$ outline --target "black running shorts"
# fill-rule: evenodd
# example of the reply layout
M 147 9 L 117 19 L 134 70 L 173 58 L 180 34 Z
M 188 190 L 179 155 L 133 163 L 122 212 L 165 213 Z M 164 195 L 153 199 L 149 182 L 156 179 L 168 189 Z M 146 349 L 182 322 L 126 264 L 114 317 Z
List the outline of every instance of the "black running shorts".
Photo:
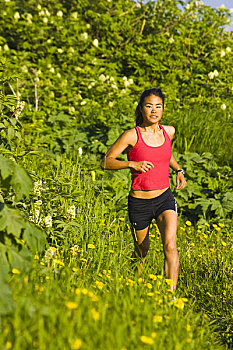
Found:
M 135 230 L 141 230 L 145 228 L 150 225 L 152 219 L 157 219 L 160 214 L 166 210 L 174 210 L 177 214 L 177 204 L 175 199 L 169 187 L 165 192 L 158 196 L 150 199 L 144 199 L 132 197 L 130 194 L 128 197 L 128 216 L 131 224 Z

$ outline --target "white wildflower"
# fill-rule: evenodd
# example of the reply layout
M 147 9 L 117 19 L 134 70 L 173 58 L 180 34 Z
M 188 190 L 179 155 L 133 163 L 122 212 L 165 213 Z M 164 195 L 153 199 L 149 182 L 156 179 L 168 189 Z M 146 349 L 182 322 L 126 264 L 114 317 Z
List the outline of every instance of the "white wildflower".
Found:
M 73 220 L 75 217 L 76 213 L 76 209 L 74 205 L 73 205 L 69 207 L 67 211 L 67 213 Z
M 88 89 L 90 89 L 95 86 L 96 82 L 95 84 L 95 81 L 93 81 L 89 84 Z
M 57 73 L 57 77 L 60 78 L 61 78 L 61 74 L 59 73 Z
M 116 84 L 112 84 L 111 87 L 114 89 L 118 89 L 117 85 Z
M 131 84 L 127 81 L 129 80 L 125 80 L 124 82 L 124 86 L 127 87 Z
M 131 84 L 129 85 L 133 84 L 133 79 L 131 78 L 127 81 Z
M 14 17 L 16 20 L 20 19 L 20 15 L 19 12 L 15 12 Z
M 49 18 L 45 17 L 44 16 L 43 21 L 46 25 L 48 23 L 48 19 Z
M 41 5 L 39 4 L 38 3 L 37 7 L 40 11 L 41 8 Z
M 45 8 L 45 13 L 47 17 L 50 17 L 50 12 L 46 9 Z
M 59 17 L 63 17 L 63 12 L 61 10 L 57 12 L 57 16 Z
M 98 47 L 99 44 L 98 39 L 94 39 L 93 44 L 95 47 Z
M 44 257 L 46 262 L 47 262 L 52 259 L 55 253 L 53 249 L 50 247 L 45 251 L 45 253 Z
M 26 18 L 27 18 L 28 23 L 30 23 L 31 25 L 32 21 L 33 16 L 29 13 L 28 13 Z
M 209 72 L 208 75 L 209 79 L 212 79 L 210 80 L 214 79 L 214 73 L 213 72 Z
M 103 83 L 106 79 L 105 75 L 103 74 L 102 73 L 99 77 L 99 80 Z
M 136 4 L 136 7 L 141 8 L 141 5 L 138 1 Z
M 58 53 L 63 53 L 63 49 L 59 48 L 57 49 Z
M 42 200 L 37 200 L 34 204 L 35 209 L 38 210 L 39 210 L 42 204 Z
M 6 52 L 7 51 L 9 50 L 9 47 L 6 43 L 3 48 Z
M 44 219 L 44 223 L 47 228 L 52 227 L 52 219 L 51 215 L 47 215 Z
M 69 108 L 69 112 L 70 114 L 74 114 L 75 112 L 75 107 L 74 106 L 70 106 Z
M 44 16 L 45 14 L 44 10 L 43 10 L 39 12 L 39 16 Z
M 34 189 L 33 191 L 34 195 L 41 196 L 41 191 L 43 190 L 42 181 L 43 180 L 40 180 L 34 183 Z
M 91 27 L 91 26 L 88 22 L 86 25 L 87 30 L 88 29 L 92 28 Z
M 191 9 L 190 8 L 190 4 L 187 4 L 186 7 L 187 10 Z
M 84 105 L 87 103 L 85 100 L 84 100 L 79 104 Z
M 24 66 L 21 66 L 21 71 L 24 73 L 28 73 L 28 69 L 26 65 L 22 65 Z
M 231 48 L 229 47 L 227 47 L 226 50 L 227 53 L 230 53 L 231 52 Z
M 110 101 L 109 103 L 109 107 L 112 108 L 114 105 L 114 103 Z
M 79 147 L 78 150 L 79 155 L 81 158 L 83 151 L 81 147 Z
M 215 77 L 217 77 L 219 74 L 217 70 L 213 70 L 215 71 L 213 72 Z
M 81 40 L 87 40 L 88 38 L 88 34 L 89 33 L 85 32 L 81 34 Z
M 218 6 L 218 10 L 225 9 L 225 5 L 223 3 L 219 8 Z
M 231 8 L 229 9 L 230 13 L 233 13 L 233 8 Z
M 50 72 L 55 73 L 55 70 L 52 66 L 50 69 Z
M 174 42 L 174 38 L 172 37 L 169 38 L 169 43 L 173 44 L 172 43 Z
M 226 108 L 227 108 L 225 104 L 222 104 L 221 107 L 222 110 L 226 110 Z
M 225 52 L 224 50 L 221 50 L 220 55 L 222 57 L 224 57 L 226 53 Z
M 73 12 L 71 15 L 71 16 L 73 19 L 77 19 L 78 17 L 78 13 L 77 12 Z

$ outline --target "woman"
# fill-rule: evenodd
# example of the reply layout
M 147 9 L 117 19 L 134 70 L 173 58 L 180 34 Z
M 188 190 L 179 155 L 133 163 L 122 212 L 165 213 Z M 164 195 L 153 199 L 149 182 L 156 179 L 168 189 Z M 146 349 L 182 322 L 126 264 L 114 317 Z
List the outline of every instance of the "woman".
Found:
M 159 123 L 162 117 L 165 97 L 160 89 L 152 88 L 143 92 L 135 112 L 136 118 L 136 128 L 125 131 L 110 148 L 102 161 L 101 165 L 102 169 L 116 170 L 129 168 L 131 170 L 132 184 L 128 199 L 128 209 L 129 219 L 134 233 L 135 255 L 142 256 L 142 264 L 144 264 L 149 248 L 150 243 L 149 238 L 149 230 L 150 224 L 153 218 L 155 219 L 161 235 L 165 259 L 165 272 L 166 278 L 173 280 L 172 290 L 176 288 L 178 278 L 179 266 L 179 262 L 176 245 L 177 218 L 176 203 L 169 186 L 169 166 L 175 171 L 177 175 L 176 179 L 177 189 L 182 189 L 186 184 L 184 176 L 184 171 L 179 166 L 171 152 L 171 142 L 176 129 L 172 126 L 160 125 Z M 124 161 L 116 159 L 124 150 L 127 150 L 128 160 Z

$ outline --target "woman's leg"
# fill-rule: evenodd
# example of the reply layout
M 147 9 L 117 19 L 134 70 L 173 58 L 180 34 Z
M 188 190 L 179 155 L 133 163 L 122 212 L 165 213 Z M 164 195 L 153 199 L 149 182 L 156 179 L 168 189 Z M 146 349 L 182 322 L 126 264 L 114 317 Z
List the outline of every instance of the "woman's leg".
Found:
M 132 227 L 131 226 L 131 231 L 133 236 L 135 249 L 133 257 L 135 258 L 139 258 L 138 257 L 142 259 L 142 262 L 140 266 L 141 270 L 143 265 L 146 259 L 147 254 L 149 250 L 150 245 L 149 234 L 149 226 L 147 226 L 147 227 L 141 230 L 136 230 Z
M 163 246 L 164 253 L 165 257 L 165 272 L 166 278 L 173 280 L 175 286 L 171 286 L 171 290 L 176 289 L 177 282 L 178 278 L 179 268 L 179 261 L 176 244 L 177 219 L 177 213 L 172 210 L 166 210 L 158 216 L 157 220 L 157 224 L 161 235 Z

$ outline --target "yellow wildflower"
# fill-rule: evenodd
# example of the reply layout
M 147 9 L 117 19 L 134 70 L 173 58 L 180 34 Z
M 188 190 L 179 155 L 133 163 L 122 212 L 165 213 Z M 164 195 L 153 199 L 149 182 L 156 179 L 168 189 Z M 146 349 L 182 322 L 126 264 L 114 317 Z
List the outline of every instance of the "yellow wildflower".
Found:
M 216 231 L 220 232 L 219 231 L 222 229 L 220 227 L 216 227 Z
M 95 245 L 93 244 L 88 244 L 88 248 L 91 249 L 95 249 Z
M 40 265 L 44 266 L 45 264 L 45 263 L 41 261 L 40 264 Z
M 92 301 L 98 301 L 98 297 L 92 292 L 90 291 L 88 294 Z
M 166 283 L 170 286 L 174 286 L 174 281 L 171 279 L 165 279 Z
M 85 288 L 84 287 L 81 291 L 83 295 L 87 295 L 89 293 L 87 289 Z
M 191 338 L 187 338 L 186 341 L 187 343 L 191 343 L 192 339 Z
M 124 218 L 122 217 L 119 218 L 120 221 L 124 221 Z
M 84 262 L 87 262 L 87 259 L 83 258 L 79 259 Z
M 76 341 L 75 339 L 71 345 L 71 349 L 73 350 L 77 350 L 81 348 L 82 344 L 82 343 L 81 339 L 77 338 Z
M 39 260 L 39 256 L 37 255 L 35 255 L 34 258 L 34 260 Z
M 157 276 L 153 274 L 149 274 L 149 278 L 153 280 L 156 280 L 157 278 Z
M 151 297 L 155 295 L 154 294 L 153 292 L 148 292 L 147 295 Z
M 157 275 L 157 278 L 162 279 L 163 279 L 163 276 L 161 275 Z
M 101 281 L 97 281 L 95 282 L 97 286 L 100 290 L 104 287 L 104 283 L 101 282 Z
M 64 262 L 58 259 L 53 260 L 55 261 L 55 263 L 61 266 L 64 266 Z
M 186 328 L 188 332 L 189 331 L 191 330 L 191 326 L 188 324 Z
M 213 224 L 213 227 L 215 228 L 219 227 L 215 224 Z
M 158 322 L 158 323 L 162 322 L 163 318 L 163 317 L 159 315 L 155 315 L 154 317 L 153 315 L 153 322 L 156 322 L 154 323 Z
M 205 226 L 210 227 L 209 223 L 205 223 Z
M 227 244 L 227 243 L 223 241 L 220 243 L 224 246 L 228 245 Z
M 93 319 L 96 321 L 99 320 L 99 316 L 100 318 L 99 312 L 94 309 L 91 310 L 91 311 Z
M 153 337 L 151 338 L 155 338 L 157 334 L 155 333 L 157 332 L 152 332 L 151 336 Z
M 71 310 L 77 309 L 78 305 L 76 302 L 69 301 L 65 303 L 66 307 Z
M 212 252 L 216 251 L 214 249 L 210 248 L 210 251 Z
M 14 274 L 20 274 L 20 271 L 18 269 L 14 268 L 12 270 L 13 275 Z
M 76 295 L 80 295 L 81 293 L 81 291 L 78 287 L 77 289 L 76 287 L 75 292 Z
M 12 348 L 12 343 L 9 341 L 7 341 L 5 347 L 6 345 L 6 349 L 8 350 Z
M 147 288 L 152 289 L 152 287 L 151 283 L 147 283 L 145 284 Z
M 187 226 L 191 226 L 193 224 L 188 220 L 185 222 Z
M 73 272 L 77 272 L 78 269 L 75 267 L 73 267 L 72 270 Z
M 146 336 L 141 336 L 140 338 L 141 342 L 145 344 L 152 345 L 154 342 L 155 341 L 151 338 Z
M 221 227 L 224 227 L 224 224 L 222 223 L 217 224 Z
M 110 249 L 109 248 L 109 253 L 114 253 L 114 250 Z

